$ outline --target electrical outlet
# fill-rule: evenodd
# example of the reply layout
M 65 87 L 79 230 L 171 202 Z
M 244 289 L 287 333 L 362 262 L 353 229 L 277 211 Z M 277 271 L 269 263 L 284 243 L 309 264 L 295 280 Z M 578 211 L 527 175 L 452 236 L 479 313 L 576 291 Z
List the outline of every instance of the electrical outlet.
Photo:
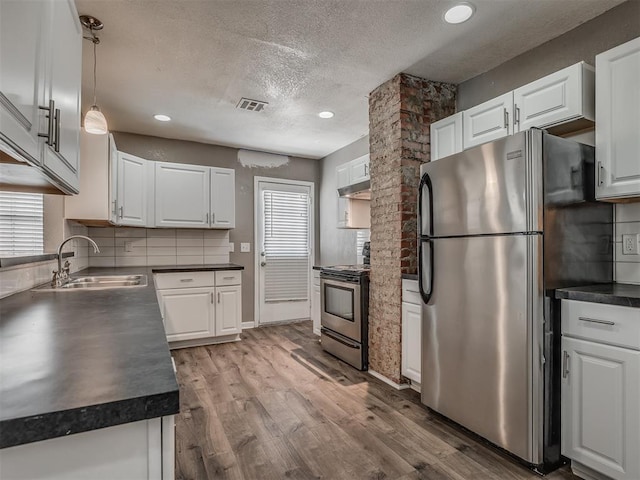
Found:
M 246 253 L 250 252 L 250 243 L 243 243 L 245 242 L 241 243 L 241 252 Z
M 622 235 L 622 255 L 638 255 L 638 239 L 639 235 L 635 234 L 630 234 L 626 235 Z
M 229 251 L 230 253 L 234 253 L 235 249 L 235 245 L 234 242 L 230 242 L 229 245 Z

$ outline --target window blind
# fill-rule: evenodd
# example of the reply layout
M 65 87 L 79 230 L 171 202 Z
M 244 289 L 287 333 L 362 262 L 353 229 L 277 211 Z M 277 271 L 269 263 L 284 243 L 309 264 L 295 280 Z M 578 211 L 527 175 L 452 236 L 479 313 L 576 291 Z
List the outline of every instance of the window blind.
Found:
M 43 194 L 4 192 L 0 191 L 0 255 L 6 255 L 35 254 L 43 252 Z
M 263 250 L 265 254 L 265 302 L 300 301 L 307 301 L 309 297 L 309 263 L 310 259 L 309 242 L 310 227 L 309 222 L 309 195 L 300 193 L 264 190 L 263 194 L 264 216 L 264 243 Z

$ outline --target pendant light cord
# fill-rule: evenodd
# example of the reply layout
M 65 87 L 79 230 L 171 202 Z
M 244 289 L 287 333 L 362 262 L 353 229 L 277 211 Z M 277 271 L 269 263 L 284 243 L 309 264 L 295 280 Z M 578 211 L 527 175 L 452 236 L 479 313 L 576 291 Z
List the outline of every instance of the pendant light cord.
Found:
M 93 73 L 93 105 L 96 105 L 96 89 L 97 77 L 96 73 L 97 69 L 97 53 L 96 49 L 97 43 L 95 39 L 95 35 L 94 34 L 93 47 L 94 58 Z M 91 32 L 93 35 L 93 30 Z

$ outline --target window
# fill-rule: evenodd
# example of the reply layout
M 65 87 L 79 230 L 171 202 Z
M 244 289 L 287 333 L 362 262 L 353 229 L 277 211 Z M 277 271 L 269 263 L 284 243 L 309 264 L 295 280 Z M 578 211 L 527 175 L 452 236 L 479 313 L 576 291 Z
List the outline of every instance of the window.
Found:
M 25 255 L 43 253 L 43 194 L 4 192 L 0 191 L 0 255 Z

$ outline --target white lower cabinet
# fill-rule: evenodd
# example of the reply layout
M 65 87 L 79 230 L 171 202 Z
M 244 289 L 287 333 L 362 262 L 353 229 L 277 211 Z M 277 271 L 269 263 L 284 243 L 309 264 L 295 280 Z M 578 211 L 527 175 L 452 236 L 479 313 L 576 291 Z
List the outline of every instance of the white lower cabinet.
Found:
M 320 335 L 321 323 L 321 303 L 320 270 L 313 270 L 313 274 L 311 311 L 311 315 L 313 326 L 313 331 L 315 335 Z
M 241 329 L 241 319 L 242 315 L 241 298 L 241 288 L 238 284 L 233 286 L 224 286 L 216 288 L 216 295 L 217 299 L 215 309 L 215 315 L 216 319 L 215 326 L 215 335 L 220 336 L 240 333 Z
M 421 312 L 421 301 L 418 290 L 417 280 L 411 280 L 403 279 L 402 284 L 402 348 L 401 371 L 402 375 L 408 379 L 412 380 L 412 384 L 421 384 L 421 343 L 422 335 Z
M 241 332 L 242 314 L 241 271 L 199 271 L 180 273 L 160 273 L 155 275 L 155 282 L 166 334 L 171 348 L 235 340 Z
M 562 454 L 571 459 L 573 472 L 582 478 L 597 479 L 636 480 L 640 478 L 640 309 L 563 300 L 562 311 L 563 336 L 562 341 Z
M 142 480 L 156 479 L 169 480 L 174 479 L 175 451 L 175 441 L 174 416 L 166 416 L 94 430 L 4 449 L 0 450 L 1 478 L 16 480 L 111 480 L 115 479 Z

